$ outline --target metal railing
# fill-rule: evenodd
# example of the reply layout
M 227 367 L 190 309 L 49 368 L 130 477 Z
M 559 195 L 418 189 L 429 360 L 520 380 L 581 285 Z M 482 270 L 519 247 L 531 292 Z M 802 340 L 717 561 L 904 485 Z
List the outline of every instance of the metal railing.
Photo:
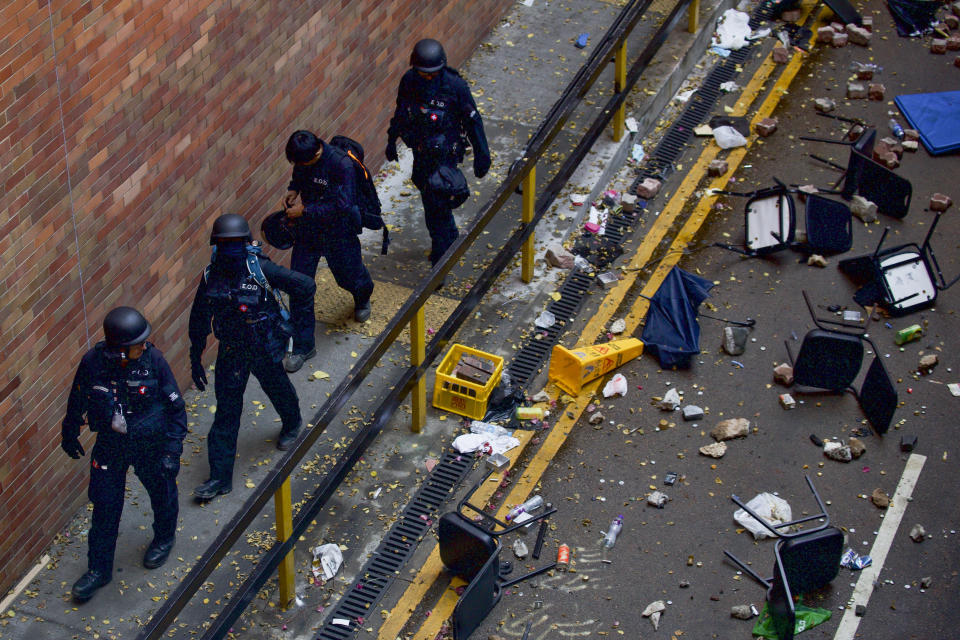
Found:
M 314 427 L 271 469 L 151 619 L 142 628 L 137 640 L 159 639 L 273 496 L 275 503 L 278 540 L 258 562 L 202 636 L 203 640 L 222 639 L 275 570 L 279 570 L 280 603 L 284 608 L 294 597 L 293 547 L 407 396 L 412 394 L 414 432 L 419 430 L 426 418 L 426 372 L 516 254 L 521 253 L 521 276 L 526 283 L 532 278 L 534 229 L 609 122 L 614 121 L 614 139 L 622 138 L 626 97 L 689 4 L 691 29 L 700 0 L 680 0 L 637 57 L 630 70 L 626 71 L 626 40 L 653 0 L 633 0 L 624 8 L 538 128 L 500 186 L 478 212 L 470 226 L 392 318 L 378 340 L 364 352 L 313 418 Z M 403 370 L 368 422 L 356 434 L 338 461 L 294 517 L 290 491 L 290 475 L 408 324 L 411 337 L 411 365 Z M 427 345 L 423 310 L 426 301 L 522 183 L 522 225 L 513 233 Z M 537 198 L 535 180 L 537 163 L 613 56 L 615 69 L 614 92 L 589 129 Z

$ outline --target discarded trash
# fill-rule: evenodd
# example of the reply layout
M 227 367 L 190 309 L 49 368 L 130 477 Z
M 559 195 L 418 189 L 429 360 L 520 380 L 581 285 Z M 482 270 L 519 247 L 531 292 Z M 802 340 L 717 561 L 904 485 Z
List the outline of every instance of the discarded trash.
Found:
M 739 90 L 740 86 L 736 82 L 732 81 L 726 81 L 719 85 L 720 90 L 727 92 L 733 92 Z
M 453 344 L 437 368 L 432 401 L 434 407 L 449 411 L 475 419 L 481 419 L 485 416 L 490 395 L 500 382 L 503 369 L 503 358 L 458 344 Z
M 926 536 L 926 532 L 923 526 L 919 524 L 915 524 L 911 529 L 909 533 L 909 537 L 915 542 L 918 543 L 923 542 Z
M 668 472 L 664 478 L 664 485 L 669 486 L 673 486 L 676 482 L 678 478 L 678 474 L 675 472 Z
M 666 606 L 663 600 L 657 600 L 647 605 L 647 606 L 643 611 L 641 615 L 644 617 L 648 617 L 656 630 L 658 629 L 661 613 L 665 610 Z
M 567 571 L 570 564 L 570 547 L 565 544 L 560 544 L 558 548 L 556 564 L 558 569 L 561 571 Z
M 912 452 L 916 448 L 918 441 L 917 436 L 911 435 L 901 435 L 900 448 L 902 452 Z
M 586 194 L 576 193 L 571 193 L 569 197 L 571 202 L 575 206 L 579 206 L 583 205 L 586 201 L 588 196 Z
M 589 35 L 589 33 L 581 33 L 576 40 L 575 45 L 578 48 L 584 48 L 587 46 Z
M 603 375 L 640 355 L 643 351 L 643 342 L 634 338 L 627 338 L 597 345 L 582 347 L 571 350 L 559 345 L 553 347 L 548 374 L 549 379 L 553 380 L 562 389 L 573 395 L 579 394 L 583 384 Z
M 321 579 L 321 575 L 324 582 L 331 580 L 337 573 L 343 561 L 342 553 L 338 545 L 333 543 L 328 543 L 315 547 L 312 551 L 313 555 L 312 568 L 313 575 L 317 579 Z
M 631 133 L 637 133 L 639 129 L 637 120 L 633 117 L 626 118 L 624 123 L 627 130 Z
M 824 443 L 823 451 L 825 456 L 841 462 L 850 462 L 852 459 L 852 453 L 849 446 L 838 441 L 830 441 Z
M 721 149 L 727 149 L 745 146 L 747 142 L 746 138 L 737 130 L 730 126 L 723 126 L 712 129 L 712 133 L 716 142 Z
M 524 559 L 528 554 L 528 550 L 527 545 L 522 541 L 524 540 L 518 538 L 514 541 L 513 546 L 513 552 L 515 556 L 519 559 Z
M 705 123 L 697 126 L 693 130 L 695 135 L 700 137 L 711 136 L 713 135 L 713 130 L 710 125 Z
M 711 430 L 710 435 L 718 442 L 732 439 L 746 437 L 749 432 L 750 424 L 749 420 L 742 418 L 732 418 L 721 421 Z
M 542 419 L 544 416 L 544 410 L 539 407 L 521 407 L 516 408 L 516 417 L 520 420 L 527 420 Z
M 487 457 L 486 462 L 487 465 L 495 470 L 500 470 L 509 465 L 509 458 L 499 453 L 494 453 Z
M 746 620 L 753 618 L 756 614 L 754 613 L 751 605 L 735 605 L 731 607 L 731 617 Z
M 703 446 L 699 448 L 699 453 L 706 456 L 719 459 L 726 453 L 727 447 L 726 442 L 715 442 L 708 445 Z
M 632 147 L 631 155 L 632 159 L 635 163 L 640 163 L 644 161 L 645 155 L 645 151 L 642 144 L 636 143 Z
M 603 288 L 608 289 L 614 285 L 619 282 L 619 278 L 616 273 L 612 272 L 605 272 L 597 275 L 597 281 Z
M 840 562 L 841 566 L 854 570 L 861 570 L 871 565 L 872 563 L 872 558 L 868 555 L 859 555 L 852 549 L 848 549 L 842 556 Z
M 533 512 L 543 506 L 544 501 L 541 495 L 534 495 L 523 503 L 512 508 L 505 517 L 506 521 L 510 522 L 518 517 L 520 514 Z
M 920 586 L 923 589 L 929 589 L 932 585 L 932 576 L 927 576 L 922 578 L 921 577 Z
M 489 454 L 499 453 L 504 454 L 508 451 L 516 447 L 520 444 L 518 439 L 508 435 L 504 435 L 492 437 L 481 434 L 467 433 L 469 434 L 463 434 L 454 439 L 452 446 L 460 453 L 469 453 L 480 451 Z
M 498 425 L 477 420 L 473 420 L 470 425 L 470 433 L 485 435 L 491 437 L 496 437 L 504 435 L 512 435 L 512 431 Z
M 860 439 L 856 437 L 850 437 L 847 444 L 850 449 L 853 459 L 856 459 L 862 456 L 866 451 L 866 447 Z
M 616 542 L 617 537 L 621 531 L 623 526 L 623 515 L 621 514 L 616 517 L 611 523 L 602 540 L 602 546 L 606 549 L 613 548 Z
M 589 416 L 588 420 L 589 424 L 594 425 L 601 424 L 605 419 L 603 414 L 599 410 Z
M 660 401 L 658 405 L 661 410 L 668 411 L 674 411 L 681 403 L 681 399 L 678 390 L 674 388 L 670 388 Z
M 610 333 L 617 335 L 621 334 L 625 331 L 626 327 L 626 320 L 622 318 L 613 321 L 610 326 Z
M 898 345 L 902 345 L 922 337 L 922 328 L 918 323 L 897 331 L 895 335 L 895 343 Z
M 814 445 L 818 447 L 823 447 L 824 444 L 822 440 L 815 434 L 810 434 L 809 438 Z
M 626 378 L 620 373 L 614 375 L 612 379 L 604 386 L 603 392 L 603 396 L 607 398 L 615 396 L 625 396 L 627 392 L 627 383 Z
M 707 50 L 724 58 L 729 57 L 731 51 L 718 46 L 712 46 Z
M 830 619 L 833 613 L 827 609 L 808 607 L 799 603 L 795 605 L 795 619 L 794 635 L 818 625 Z M 758 619 L 751 632 L 754 637 L 761 637 L 771 640 L 776 640 L 781 637 L 777 631 L 777 627 L 769 611 L 769 603 L 765 603 Z
M 793 367 L 787 363 L 781 363 L 774 368 L 773 373 L 773 377 L 775 382 L 784 386 L 791 386 L 793 383 Z
M 719 19 L 713 39 L 713 45 L 727 50 L 738 50 L 749 44 L 748 39 L 751 33 L 749 22 L 750 14 L 732 9 L 727 9 Z
M 743 354 L 746 347 L 746 343 L 749 333 L 749 329 L 745 327 L 728 327 L 723 327 L 723 340 L 722 345 L 725 352 L 730 355 L 735 356 Z
M 536 326 L 543 329 L 547 329 L 553 327 L 556 322 L 556 317 L 552 312 L 545 310 L 534 320 L 535 327 Z
M 666 493 L 658 491 L 653 491 L 647 498 L 647 504 L 662 509 L 665 505 L 669 499 Z
M 783 499 L 770 493 L 764 492 L 756 496 L 745 505 L 768 523 L 774 526 L 792 520 L 792 511 L 790 505 Z M 743 509 L 737 509 L 733 516 L 736 521 L 752 533 L 755 540 L 774 536 L 764 526 Z
M 947 387 L 953 397 L 960 397 L 960 383 L 948 383 Z
M 925 354 L 919 359 L 918 368 L 923 374 L 929 374 L 937 365 L 939 361 L 937 354 Z

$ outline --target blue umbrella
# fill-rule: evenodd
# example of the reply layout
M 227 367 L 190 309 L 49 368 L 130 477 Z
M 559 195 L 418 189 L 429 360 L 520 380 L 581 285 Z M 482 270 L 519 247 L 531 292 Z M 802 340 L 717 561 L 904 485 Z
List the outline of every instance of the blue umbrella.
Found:
M 650 301 L 641 339 L 646 352 L 656 355 L 662 368 L 688 368 L 692 356 L 699 353 L 700 328 L 697 319 L 699 306 L 708 296 L 713 284 L 707 280 L 687 272 L 674 266 Z

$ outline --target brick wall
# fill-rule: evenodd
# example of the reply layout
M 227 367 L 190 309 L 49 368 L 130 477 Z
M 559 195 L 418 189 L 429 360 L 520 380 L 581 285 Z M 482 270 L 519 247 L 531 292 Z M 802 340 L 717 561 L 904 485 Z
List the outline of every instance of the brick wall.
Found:
M 151 339 L 164 351 L 183 385 L 189 384 L 186 332 L 190 301 L 206 257 L 210 223 L 223 212 L 242 212 L 256 228 L 284 190 L 289 171 L 281 151 L 288 135 L 297 128 L 311 128 L 326 136 L 341 132 L 362 141 L 374 166 L 380 163 L 397 84 L 415 40 L 432 35 L 445 43 L 451 65 L 462 62 L 513 0 L 325 0 L 307 3 L 240 0 L 51 0 L 38 2 L 4 2 L 0 8 L 0 314 L 0 438 L 0 589 L 6 589 L 36 560 L 53 535 L 86 500 L 87 461 L 71 461 L 59 448 L 59 431 L 71 378 L 82 353 L 100 339 L 102 317 L 111 307 L 125 303 L 142 309 L 155 328 Z

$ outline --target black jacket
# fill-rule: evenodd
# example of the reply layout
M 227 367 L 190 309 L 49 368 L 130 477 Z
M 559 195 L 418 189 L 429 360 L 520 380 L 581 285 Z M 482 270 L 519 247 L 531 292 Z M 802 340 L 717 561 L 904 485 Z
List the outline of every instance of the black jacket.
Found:
M 142 356 L 122 366 L 105 355 L 105 342 L 100 342 L 83 356 L 76 372 L 69 396 L 66 415 L 62 424 L 63 439 L 74 439 L 79 436 L 80 426 L 86 422 L 92 431 L 115 433 L 110 426 L 114 411 L 121 405 L 128 429 L 126 437 L 155 440 L 163 453 L 179 457 L 182 452 L 182 442 L 187 432 L 185 404 L 171 370 L 159 349 L 147 341 Z
M 295 237 L 308 240 L 324 234 L 331 236 L 357 235 L 362 231 L 361 216 L 359 208 L 359 188 L 356 182 L 356 171 L 354 163 L 343 151 L 329 144 L 324 144 L 321 156 L 313 165 L 295 165 L 288 190 L 299 192 L 304 206 L 304 215 L 295 226 Z
M 398 91 L 395 111 L 388 130 L 388 139 L 394 142 L 399 136 L 416 154 L 445 155 L 459 163 L 463 158 L 462 135 L 466 136 L 474 150 L 475 156 L 489 165 L 490 154 L 480 114 L 467 84 L 456 70 L 446 66 L 433 80 L 426 80 L 412 68 L 402 76 Z

